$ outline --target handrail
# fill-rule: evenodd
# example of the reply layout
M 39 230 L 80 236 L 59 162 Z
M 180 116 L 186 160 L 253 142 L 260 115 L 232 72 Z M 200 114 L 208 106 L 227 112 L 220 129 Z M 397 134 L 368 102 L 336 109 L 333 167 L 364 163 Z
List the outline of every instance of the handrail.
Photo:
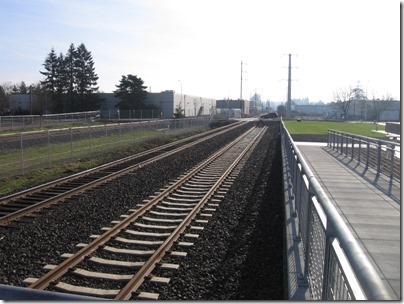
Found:
M 295 203 L 295 207 L 299 221 L 299 225 L 302 235 L 303 248 L 305 252 L 304 265 L 304 275 L 308 282 L 310 289 L 314 289 L 320 284 L 321 289 L 316 299 L 323 300 L 360 299 L 362 291 L 367 300 L 391 300 L 387 290 L 378 274 L 334 206 L 329 199 L 315 177 L 284 125 L 282 120 L 281 128 L 282 144 L 287 152 L 289 169 L 293 171 L 292 175 L 293 190 L 295 194 L 295 200 L 299 200 L 303 190 L 307 191 L 307 201 L 300 204 Z M 321 221 L 324 237 L 323 248 L 311 249 L 312 243 L 316 242 L 313 236 L 319 228 L 313 222 L 312 217 L 317 219 L 317 223 Z M 337 240 L 348 262 L 349 266 L 345 264 L 332 247 L 334 237 Z M 317 265 L 318 259 L 314 261 L 311 253 L 314 249 L 323 254 L 322 265 Z M 344 284 L 337 285 L 337 278 L 333 276 L 335 267 L 339 267 L 339 275 L 344 277 Z M 339 299 L 334 293 L 336 288 L 347 288 Z M 355 290 L 355 284 L 350 284 L 350 280 L 357 280 L 361 290 Z M 315 278 L 311 271 L 315 266 L 319 278 Z M 332 257 L 337 260 L 338 265 L 329 265 Z M 307 189 L 300 190 L 301 185 L 306 185 Z M 353 276 L 349 275 L 350 267 L 353 272 Z M 318 280 L 313 284 L 314 280 Z
M 377 182 L 380 176 L 384 176 L 384 179 L 388 181 L 388 186 L 387 191 L 391 196 L 393 189 L 393 185 L 401 182 L 401 169 L 399 156 L 400 152 L 400 143 L 353 134 L 334 130 L 328 130 L 328 134 L 327 147 L 343 154 L 351 160 L 355 160 L 360 164 L 364 165 L 366 171 L 370 168 L 374 170 L 375 174 L 375 182 Z
M 378 142 L 385 145 L 390 145 L 392 144 L 397 145 L 397 143 L 390 141 L 377 138 L 370 137 L 361 135 L 359 135 L 347 132 L 344 132 L 336 130 L 331 129 L 327 131 L 329 132 L 328 133 L 344 134 L 348 135 L 352 137 L 361 138 L 361 139 L 373 142 Z M 399 147 L 399 144 L 398 145 Z

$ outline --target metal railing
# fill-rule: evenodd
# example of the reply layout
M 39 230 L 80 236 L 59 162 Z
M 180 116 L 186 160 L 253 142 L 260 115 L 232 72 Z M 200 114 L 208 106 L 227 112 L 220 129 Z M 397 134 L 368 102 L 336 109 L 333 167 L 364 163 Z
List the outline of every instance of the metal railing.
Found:
M 400 183 L 401 179 L 400 154 L 400 143 L 382 140 L 333 130 L 328 130 L 328 147 L 333 149 L 349 158 L 356 161 L 364 166 L 364 172 L 372 168 L 375 172 L 375 181 L 377 181 L 382 174 L 387 179 L 388 183 L 388 193 L 392 194 L 392 187 L 394 182 Z
M 309 287 L 311 299 L 316 300 L 390 300 L 389 295 L 382 281 L 358 243 L 320 185 L 282 122 L 281 126 L 282 150 L 288 163 L 287 165 L 289 172 L 294 195 L 293 215 L 298 217 L 299 226 L 298 237 L 302 243 L 304 261 L 302 277 Z

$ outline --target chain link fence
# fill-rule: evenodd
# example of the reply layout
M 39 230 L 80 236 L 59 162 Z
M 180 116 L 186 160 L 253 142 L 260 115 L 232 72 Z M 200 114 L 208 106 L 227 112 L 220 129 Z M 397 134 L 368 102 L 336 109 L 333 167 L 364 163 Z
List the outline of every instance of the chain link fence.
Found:
M 158 145 L 163 144 L 167 139 L 184 135 L 197 131 L 208 129 L 209 118 L 199 118 L 143 121 L 98 125 L 92 124 L 85 126 L 16 133 L 5 135 L 0 135 L 0 178 L 21 175 L 43 168 L 48 168 L 80 159 L 88 158 L 105 153 L 118 151 L 129 147 L 145 145 L 148 141 Z
M 0 131 L 25 131 L 38 129 L 43 128 L 50 128 L 59 126 L 64 125 L 70 125 L 80 123 L 86 123 L 95 121 L 99 116 L 99 111 L 90 111 L 88 112 L 67 113 L 61 114 L 31 115 L 5 116 L 0 116 Z

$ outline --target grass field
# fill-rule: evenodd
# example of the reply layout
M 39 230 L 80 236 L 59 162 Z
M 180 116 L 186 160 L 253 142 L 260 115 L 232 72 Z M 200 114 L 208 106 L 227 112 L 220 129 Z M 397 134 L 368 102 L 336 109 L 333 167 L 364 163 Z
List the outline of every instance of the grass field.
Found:
M 12 150 L 5 153 L 0 153 L 0 196 L 6 195 L 14 191 L 25 188 L 81 171 L 136 153 L 148 148 L 198 133 L 201 129 L 188 127 L 190 128 L 174 129 L 164 132 L 156 130 L 142 130 L 107 136 L 95 137 L 69 142 L 61 142 L 50 145 L 26 148 L 22 154 L 20 150 Z M 24 175 L 20 175 L 21 171 L 23 165 Z
M 356 123 L 345 122 L 325 121 L 309 121 L 285 120 L 284 123 L 290 134 L 303 134 L 324 135 L 328 133 L 328 130 L 333 130 L 355 134 L 364 136 L 373 137 L 383 137 L 386 136 L 382 133 L 375 132 L 377 126 L 373 123 L 364 123 L 360 122 Z M 380 130 L 385 131 L 385 126 L 379 124 L 377 127 L 380 132 Z

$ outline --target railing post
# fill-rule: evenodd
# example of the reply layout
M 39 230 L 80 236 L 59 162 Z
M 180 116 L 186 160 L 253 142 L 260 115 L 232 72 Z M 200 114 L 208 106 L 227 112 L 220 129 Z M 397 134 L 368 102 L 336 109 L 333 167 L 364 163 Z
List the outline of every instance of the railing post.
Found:
M 336 135 L 334 131 L 332 131 L 333 133 L 332 132 L 333 136 L 333 149 L 335 150 L 336 139 Z
M 391 150 L 391 158 L 390 169 L 390 173 L 389 188 L 388 193 L 391 194 L 392 190 L 392 183 L 394 176 L 394 159 L 395 149 L 395 145 L 392 145 Z
M 327 299 L 329 282 L 330 280 L 329 274 L 330 266 L 330 254 L 331 240 L 331 236 L 328 230 L 329 225 L 328 224 L 325 233 L 325 246 L 324 251 L 323 272 L 322 291 L 322 295 L 321 300 L 325 301 L 330 299 Z
M 327 135 L 327 147 L 328 147 L 332 146 L 330 144 L 331 140 L 330 139 L 331 137 L 330 130 L 328 130 Z
M 376 180 L 379 178 L 380 174 L 381 157 L 381 143 L 379 140 L 377 144 L 378 145 L 377 148 L 378 146 L 377 151 L 378 149 L 377 154 L 378 152 L 377 159 L 377 165 Z
M 352 136 L 352 140 L 351 155 L 351 160 L 353 160 L 354 156 L 354 150 L 355 138 L 356 137 Z
M 313 196 L 310 181 L 307 189 L 308 195 L 307 199 L 306 224 L 305 239 L 303 239 L 304 250 L 305 254 L 304 261 L 304 279 L 307 280 L 309 274 L 310 258 L 310 251 L 311 237 L 310 231 L 311 227 L 311 211 L 312 205 L 311 201 Z M 300 185 L 304 184 L 303 180 Z
M 341 154 L 340 152 L 341 156 L 344 152 L 344 141 L 345 137 L 344 133 L 340 133 L 341 135 Z
M 370 148 L 370 144 L 368 140 L 366 144 L 367 144 L 366 156 L 366 160 L 365 171 L 367 171 L 369 166 L 369 162 Z
M 359 145 L 358 150 L 358 161 L 360 164 L 361 160 L 361 139 L 359 136 L 358 145 Z
M 335 131 L 335 136 L 337 144 L 337 150 L 336 148 L 337 152 L 339 152 L 339 144 L 340 138 L 338 133 L 336 132 Z

